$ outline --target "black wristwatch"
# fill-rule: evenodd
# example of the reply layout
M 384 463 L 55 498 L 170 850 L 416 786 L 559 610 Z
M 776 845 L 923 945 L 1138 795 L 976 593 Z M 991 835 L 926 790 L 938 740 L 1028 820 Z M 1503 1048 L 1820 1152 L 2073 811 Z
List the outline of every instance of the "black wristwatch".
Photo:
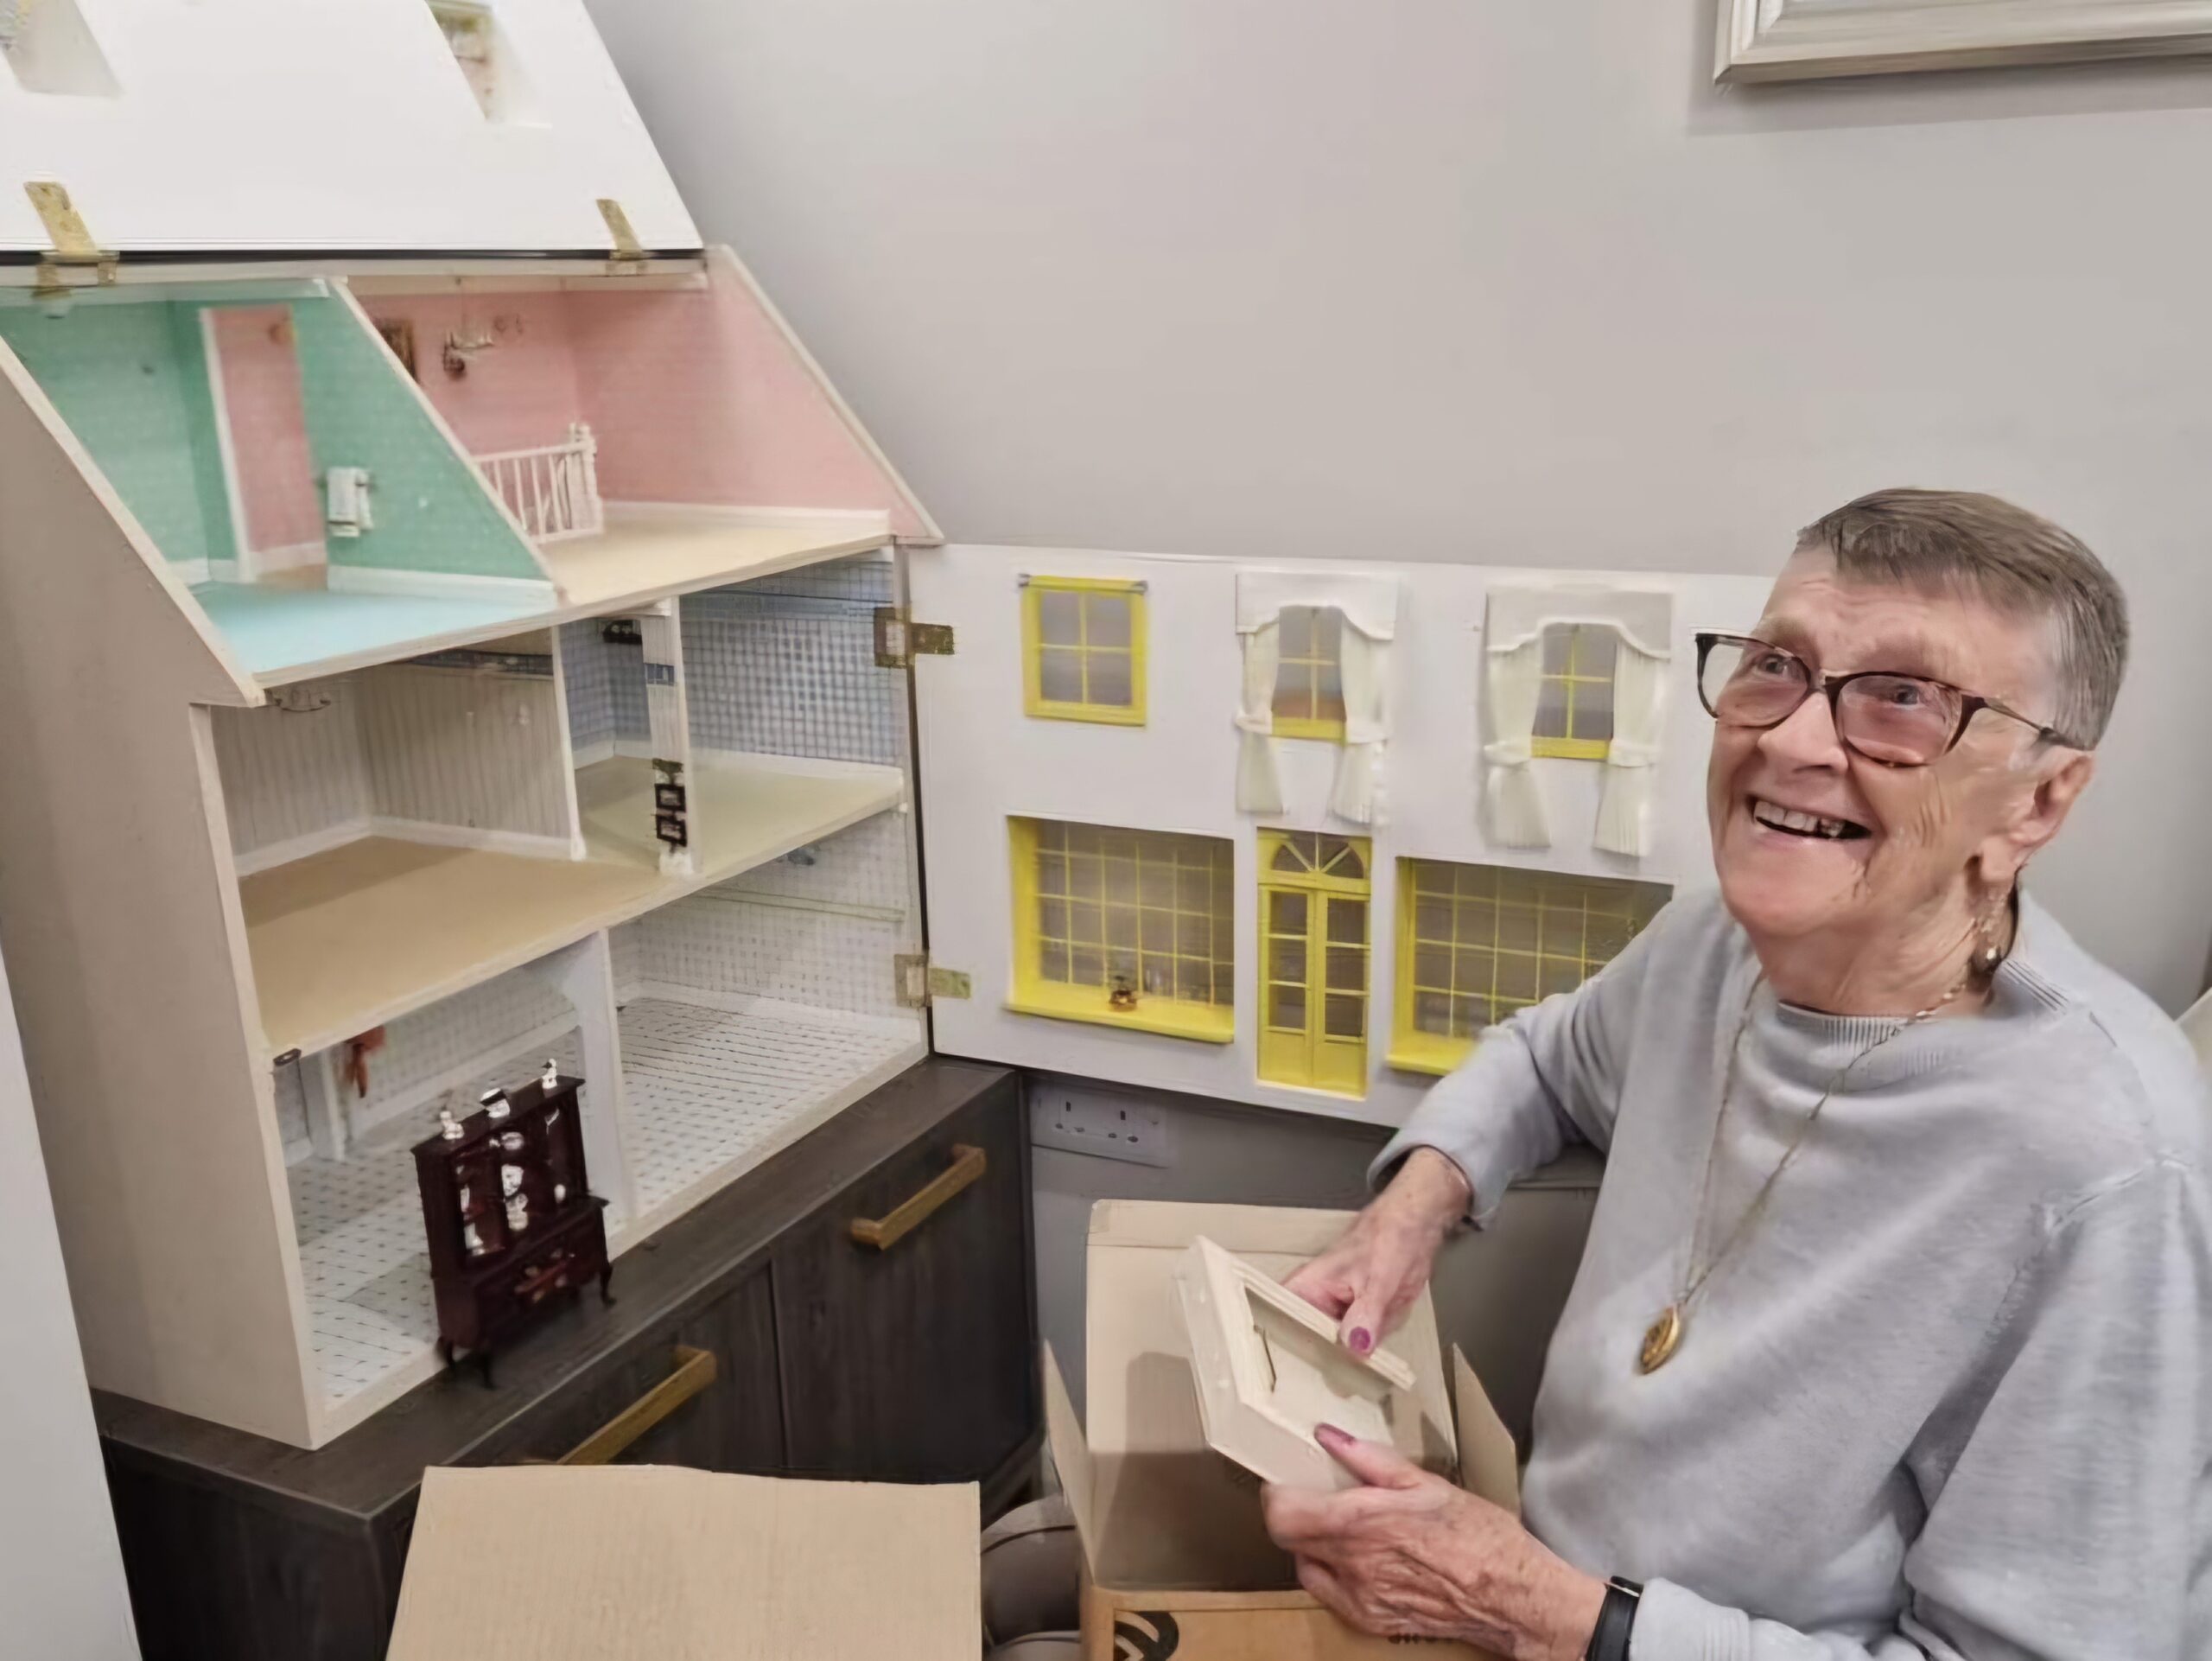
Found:
M 1631 1632 L 1643 1592 L 1643 1585 L 1616 1575 L 1610 1580 L 1596 1626 L 1585 1654 L 1585 1661 L 1630 1661 Z

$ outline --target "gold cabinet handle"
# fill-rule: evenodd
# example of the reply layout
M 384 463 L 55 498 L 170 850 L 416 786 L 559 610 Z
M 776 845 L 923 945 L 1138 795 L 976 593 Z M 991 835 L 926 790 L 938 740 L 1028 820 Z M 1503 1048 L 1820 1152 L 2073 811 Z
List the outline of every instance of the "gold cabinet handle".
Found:
M 985 1174 L 988 1166 L 986 1152 L 979 1148 L 958 1143 L 952 1148 L 953 1163 L 938 1176 L 880 1219 L 855 1218 L 849 1225 L 850 1237 L 856 1244 L 886 1252 L 948 1202 Z
M 679 1344 L 673 1350 L 677 1365 L 672 1373 L 561 1457 L 557 1463 L 567 1466 L 599 1466 L 612 1462 L 650 1430 L 711 1385 L 719 1375 L 716 1358 L 712 1352 Z

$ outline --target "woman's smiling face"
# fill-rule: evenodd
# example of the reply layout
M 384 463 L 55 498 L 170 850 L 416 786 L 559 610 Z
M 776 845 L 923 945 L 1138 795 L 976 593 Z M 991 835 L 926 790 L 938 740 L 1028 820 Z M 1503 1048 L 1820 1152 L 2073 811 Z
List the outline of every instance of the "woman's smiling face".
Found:
M 2005 892 L 2029 854 L 2050 836 L 2086 775 L 2086 756 L 2039 744 L 2028 726 L 1987 710 L 1976 716 L 1952 751 L 1924 767 L 1889 767 L 1859 756 L 1839 740 L 1827 699 L 1812 696 L 1778 725 L 1764 730 L 1716 723 L 1708 774 L 1708 807 L 1718 872 L 1728 907 L 1757 943 L 1831 950 L 1847 978 L 1878 967 L 1859 960 L 1930 931 L 1955 939 L 1984 894 Z M 1795 652 L 1821 673 L 1888 671 L 1940 680 L 2048 722 L 2053 697 L 2051 631 L 2048 623 L 2001 613 L 1964 594 L 1845 581 L 1826 550 L 1803 549 L 1788 563 L 1752 634 Z M 2080 764 L 2080 780 L 2050 800 L 2053 773 L 2069 762 Z

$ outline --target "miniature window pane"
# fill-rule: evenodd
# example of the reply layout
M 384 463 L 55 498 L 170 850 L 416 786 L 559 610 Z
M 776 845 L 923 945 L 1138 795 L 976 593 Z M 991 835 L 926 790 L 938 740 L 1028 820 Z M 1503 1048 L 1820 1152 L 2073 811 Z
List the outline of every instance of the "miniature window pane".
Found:
M 1279 724 L 1289 723 L 1290 735 L 1340 735 L 1344 716 L 1340 659 L 1343 618 L 1337 609 L 1287 606 L 1278 615 L 1278 668 L 1273 712 Z M 1335 735 L 1313 731 L 1334 727 Z
M 1409 860 L 1401 875 L 1408 890 L 1398 1022 L 1400 1034 L 1462 1042 L 1540 997 L 1573 990 L 1619 951 L 1663 905 L 1669 891 L 1662 885 L 1516 869 Z
M 1098 991 L 1096 1005 L 1047 1010 L 1087 1017 L 1125 1015 L 1139 1026 L 1147 1003 L 1192 1004 L 1210 1009 L 1230 1002 L 1233 980 L 1232 846 L 1224 839 L 1017 819 L 1014 840 L 1016 853 L 1034 860 L 1035 897 L 1021 929 L 1035 941 L 1020 953 L 1016 990 L 1046 983 Z
M 1543 633 L 1542 673 L 1532 736 L 1538 754 L 1602 760 L 1611 736 L 1613 684 L 1619 637 L 1611 627 L 1562 624 L 1548 627 Z
M 1072 579 L 1034 578 L 1028 581 L 1023 614 L 1027 664 L 1026 709 L 1029 715 L 1048 718 L 1099 721 L 1118 725 L 1143 723 L 1143 590 L 1136 584 L 1109 584 Z

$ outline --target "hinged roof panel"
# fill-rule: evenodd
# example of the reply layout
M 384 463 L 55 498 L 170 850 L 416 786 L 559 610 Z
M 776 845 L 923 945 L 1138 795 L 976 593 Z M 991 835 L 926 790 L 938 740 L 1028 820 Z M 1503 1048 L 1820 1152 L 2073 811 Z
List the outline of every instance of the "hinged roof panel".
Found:
M 0 14 L 0 255 L 45 254 L 54 244 L 24 186 L 35 181 L 65 186 L 95 245 L 124 257 L 188 253 L 615 253 L 617 244 L 601 200 L 613 201 L 646 251 L 696 250 L 697 232 L 580 0 L 221 0 L 221 4 L 178 5 L 172 0 L 42 0 Z

